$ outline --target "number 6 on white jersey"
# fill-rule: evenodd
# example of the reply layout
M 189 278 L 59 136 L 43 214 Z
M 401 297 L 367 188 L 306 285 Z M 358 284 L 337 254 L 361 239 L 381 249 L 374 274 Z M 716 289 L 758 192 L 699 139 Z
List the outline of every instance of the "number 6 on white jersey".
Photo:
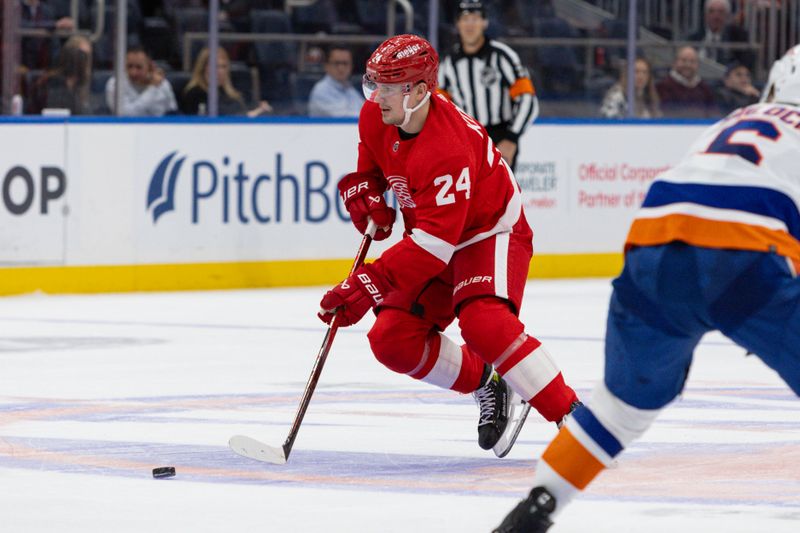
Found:
M 435 186 L 441 186 L 436 195 L 436 204 L 440 206 L 452 204 L 456 201 L 454 192 L 449 192 L 453 185 L 453 179 L 452 175 L 448 174 L 435 178 L 433 182 Z M 455 184 L 455 191 L 465 192 L 465 198 L 470 199 L 470 183 L 469 168 L 464 166 Z

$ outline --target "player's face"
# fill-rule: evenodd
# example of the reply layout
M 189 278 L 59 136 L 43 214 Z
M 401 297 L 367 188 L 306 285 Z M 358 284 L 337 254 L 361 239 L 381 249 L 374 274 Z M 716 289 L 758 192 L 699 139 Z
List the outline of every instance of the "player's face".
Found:
M 484 33 L 486 28 L 487 22 L 479 13 L 467 12 L 460 15 L 456 22 L 456 26 L 463 45 L 469 46 L 478 44 L 484 37 Z
M 378 91 L 375 101 L 380 107 L 383 122 L 388 125 L 401 125 L 406 117 L 403 109 L 403 103 L 407 86 L 404 84 L 394 84 L 389 86 L 381 87 Z M 413 106 L 410 101 L 408 105 Z
M 403 102 L 405 96 L 412 88 L 409 83 L 400 83 L 392 84 L 378 83 L 371 81 L 366 74 L 363 79 L 362 84 L 364 95 L 367 101 L 375 102 L 380 106 L 384 123 L 393 125 L 399 116 L 398 124 L 402 123 L 404 119 Z

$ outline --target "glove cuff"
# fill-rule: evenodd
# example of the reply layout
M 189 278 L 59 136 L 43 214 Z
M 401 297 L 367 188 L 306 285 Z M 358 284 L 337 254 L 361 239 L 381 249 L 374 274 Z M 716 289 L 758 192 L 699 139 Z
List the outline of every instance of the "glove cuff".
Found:
M 368 192 L 377 192 L 383 194 L 387 188 L 386 183 L 381 181 L 378 177 L 371 173 L 365 172 L 354 172 L 346 175 L 338 182 L 337 186 L 340 196 L 345 203 L 353 198 L 362 196 Z M 360 183 L 368 183 L 365 187 L 359 188 Z

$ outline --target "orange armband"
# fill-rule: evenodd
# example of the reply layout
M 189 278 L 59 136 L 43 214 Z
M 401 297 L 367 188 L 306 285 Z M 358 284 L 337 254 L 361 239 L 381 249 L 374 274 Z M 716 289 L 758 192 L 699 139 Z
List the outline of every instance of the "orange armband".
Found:
M 531 80 L 528 78 L 518 78 L 514 83 L 509 89 L 510 98 L 514 99 L 523 94 L 530 94 L 535 95 L 535 90 Z

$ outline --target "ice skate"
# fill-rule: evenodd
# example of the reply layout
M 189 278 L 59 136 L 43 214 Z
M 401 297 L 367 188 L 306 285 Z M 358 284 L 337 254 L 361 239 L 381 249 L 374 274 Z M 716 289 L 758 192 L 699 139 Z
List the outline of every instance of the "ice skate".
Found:
M 553 524 L 550 516 L 555 510 L 556 502 L 554 497 L 543 487 L 534 487 L 528 497 L 520 502 L 505 518 L 501 524 L 491 533 L 545 533 Z
M 473 395 L 480 409 L 480 418 L 478 426 L 479 446 L 486 450 L 492 449 L 497 457 L 503 457 L 508 454 L 517 439 L 531 406 L 509 388 L 508 384 L 494 371 L 491 376 L 482 387 L 476 390 Z
M 561 420 L 557 422 L 557 426 L 559 430 L 564 425 L 565 425 L 568 419 L 573 412 L 579 407 L 584 404 L 579 400 L 572 403 L 569 411 Z

